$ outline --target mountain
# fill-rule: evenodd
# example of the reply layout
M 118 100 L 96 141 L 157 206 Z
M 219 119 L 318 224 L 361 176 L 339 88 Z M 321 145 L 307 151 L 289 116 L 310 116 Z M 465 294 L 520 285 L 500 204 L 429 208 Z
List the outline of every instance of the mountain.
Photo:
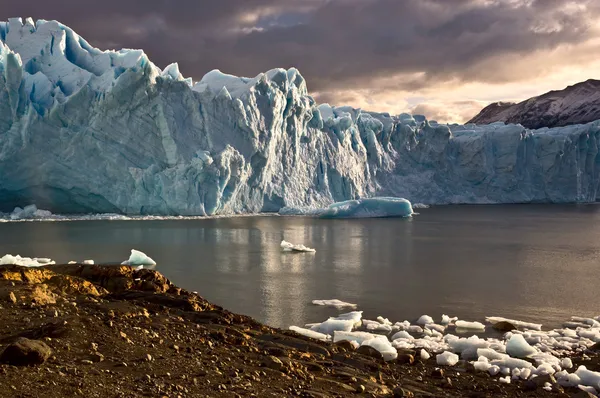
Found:
M 161 71 L 141 50 L 102 51 L 92 47 L 72 30 L 58 22 L 15 18 L 0 24 L 0 212 L 33 203 L 52 212 L 72 213 L 91 212 L 138 214 L 205 215 L 279 211 L 283 207 L 323 207 L 337 201 L 376 196 L 394 196 L 429 204 L 462 203 L 566 202 L 595 201 L 598 191 L 600 122 L 532 132 L 519 125 L 443 125 L 427 121 L 423 116 L 403 114 L 399 116 L 315 103 L 299 70 L 274 69 L 253 78 L 242 78 L 211 70 L 198 83 L 183 77 L 174 63 Z
M 589 80 L 573 85 L 562 90 L 549 92 L 540 96 L 529 99 L 519 103 L 513 103 L 501 102 L 493 103 L 484 108 L 480 113 L 467 123 L 486 124 L 501 121 L 507 123 L 520 124 L 528 128 L 535 129 L 545 127 L 557 127 L 591 122 L 600 119 L 600 80 Z

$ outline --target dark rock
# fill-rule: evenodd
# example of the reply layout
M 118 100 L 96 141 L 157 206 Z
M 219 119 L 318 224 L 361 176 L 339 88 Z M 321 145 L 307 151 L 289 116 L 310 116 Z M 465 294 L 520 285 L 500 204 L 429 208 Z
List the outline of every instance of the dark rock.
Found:
M 343 350 L 344 351 L 354 351 L 355 349 L 354 345 L 349 341 L 345 340 L 342 340 L 335 343 L 335 346 Z
M 550 383 L 552 385 L 556 384 L 556 380 L 554 376 L 547 374 L 549 375 L 544 375 L 536 377 L 530 380 L 532 380 L 539 387 L 544 387 L 546 383 Z
M 444 376 L 444 371 L 438 367 L 431 372 L 431 376 L 437 378 L 443 378 Z
M 379 351 L 372 347 L 362 345 L 355 351 L 363 355 L 374 358 L 379 359 L 383 361 L 383 356 Z
M 589 350 L 594 351 L 600 352 L 600 342 L 599 342 L 597 343 L 596 343 L 589 348 Z
M 284 365 L 282 361 L 278 358 L 274 356 L 269 356 L 265 358 L 264 365 L 268 368 L 280 371 L 283 371 L 284 367 Z
M 579 392 L 573 395 L 572 394 L 572 398 L 594 398 L 596 397 L 592 394 L 588 392 L 584 391 L 579 391 Z
M 414 356 L 410 354 L 399 354 L 396 360 L 397 363 L 403 364 L 407 364 L 411 365 L 414 364 L 415 360 Z
M 509 322 L 503 321 L 499 322 L 498 322 L 491 326 L 494 330 L 501 332 L 508 332 L 514 330 L 518 329 L 517 328 L 516 326 Z
M 522 385 L 522 388 L 526 391 L 533 391 L 537 390 L 538 386 L 538 385 L 533 379 L 525 381 Z
M 0 355 L 0 363 L 5 363 L 16 366 L 21 366 L 38 365 L 43 363 L 52 355 L 52 350 L 44 342 L 36 340 L 30 340 L 26 338 L 18 338 L 15 342 L 9 345 Z

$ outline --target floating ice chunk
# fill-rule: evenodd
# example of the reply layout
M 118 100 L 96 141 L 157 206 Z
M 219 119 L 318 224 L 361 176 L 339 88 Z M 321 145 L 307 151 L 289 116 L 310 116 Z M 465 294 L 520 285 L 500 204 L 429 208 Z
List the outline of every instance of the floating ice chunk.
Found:
M 15 220 L 43 218 L 53 216 L 50 211 L 38 209 L 34 203 L 30 205 L 23 207 L 25 208 L 16 207 L 10 215 L 10 219 Z
M 530 356 L 538 352 L 536 349 L 530 346 L 522 335 L 518 334 L 513 334 L 507 342 L 506 351 L 510 356 L 517 358 L 525 358 Z
M 388 320 L 390 319 L 384 318 L 382 316 L 378 316 L 376 320 L 382 324 L 386 325 L 391 326 L 393 325 L 391 321 Z
M 355 325 L 356 326 L 360 325 L 361 320 L 363 311 L 354 311 L 350 312 L 341 314 L 336 317 L 335 317 L 331 319 L 342 320 L 350 320 L 354 321 Z
M 552 391 L 552 385 L 548 382 L 547 381 L 544 385 L 543 389 L 547 391 Z
M 394 334 L 391 338 L 392 342 L 393 341 L 397 339 L 405 339 L 412 340 L 415 338 L 406 331 L 402 330 Z
M 316 250 L 305 246 L 300 244 L 301 245 L 295 245 L 291 243 L 284 240 L 282 240 L 280 245 L 283 251 L 288 252 L 308 252 L 312 253 L 316 252 Z
M 351 200 L 334 203 L 324 210 L 319 216 L 323 218 L 361 218 L 384 217 L 410 217 L 413 213 L 411 203 L 407 200 L 402 198 L 386 197 L 374 197 L 355 200 Z
M 363 341 L 362 346 L 369 346 L 377 350 L 383 355 L 384 361 L 390 361 L 396 359 L 398 355 L 396 350 L 386 338 L 374 338 Z
M 490 343 L 484 339 L 480 339 L 479 337 L 475 335 L 468 338 L 460 338 L 451 335 L 447 335 L 446 340 L 448 344 L 452 351 L 456 353 L 460 353 L 464 357 L 468 357 L 472 359 L 476 359 L 480 356 L 476 354 L 479 348 L 489 348 Z
M 456 329 L 471 330 L 484 331 L 485 329 L 485 325 L 479 322 L 471 322 L 459 320 L 455 322 Z
M 531 323 L 500 317 L 486 317 L 486 321 L 493 324 L 500 322 L 507 322 L 512 324 L 517 327 L 536 330 L 541 330 L 542 326 L 542 324 Z
M 406 320 L 402 322 L 396 322 L 393 326 L 394 329 L 397 330 L 408 330 L 408 329 L 411 325 L 409 321 Z
M 500 373 L 500 367 L 496 365 L 493 365 L 488 368 L 488 373 L 492 376 L 494 376 Z
M 433 323 L 429 323 L 431 324 L 426 324 L 425 327 L 427 329 L 434 330 L 440 333 L 442 333 L 445 331 L 446 327 L 442 325 L 440 325 Z
M 392 331 L 392 327 L 388 325 L 378 323 L 370 322 L 366 324 L 366 329 L 370 331 L 386 333 L 386 334 L 391 332 Z
M 501 377 L 497 380 L 501 383 L 509 384 L 511 383 L 511 379 L 510 376 L 506 375 L 508 376 L 502 377 Z
M 420 351 L 420 356 L 423 361 L 425 361 L 429 359 L 430 357 L 430 355 L 426 350 L 422 349 Z
M 459 356 L 453 353 L 446 351 L 436 356 L 436 362 L 438 365 L 447 366 L 453 366 L 457 364 L 459 360 Z
M 569 358 L 563 358 L 561 361 L 561 368 L 566 369 L 571 369 L 573 366 L 572 360 Z
M 581 378 L 577 375 L 577 374 L 573 373 L 572 374 L 568 374 L 559 376 L 557 378 L 558 385 L 559 384 L 564 387 L 575 387 L 581 384 L 582 382 Z
M 407 328 L 407 330 L 408 332 L 418 334 L 423 333 L 423 328 L 417 325 L 412 325 Z
M 295 332 L 306 337 L 312 338 L 318 340 L 324 341 L 328 341 L 331 340 L 331 336 L 326 334 L 320 333 L 312 330 L 299 327 L 295 326 L 290 326 L 289 329 L 290 330 Z
M 486 361 L 476 361 L 472 363 L 476 371 L 488 371 L 491 366 L 493 366 Z
M 94 260 L 90 259 L 86 260 L 85 260 L 81 263 L 87 265 L 92 265 L 94 264 Z
M 412 208 L 415 209 L 425 209 L 430 207 L 429 205 L 421 203 L 414 203 L 413 205 L 412 203 Z
M 600 372 L 596 372 L 588 370 L 585 366 L 581 365 L 575 373 L 581 380 L 581 384 L 588 386 L 591 386 L 595 388 L 600 388 Z
M 531 375 L 531 368 L 521 368 L 520 373 L 520 378 L 524 380 L 527 380 Z
M 441 324 L 444 325 L 448 325 L 458 320 L 458 318 L 456 317 L 450 317 L 447 315 L 443 314 L 442 317 Z
M 75 261 L 69 261 L 68 263 L 69 265 L 73 264 L 77 264 L 77 262 Z
M 433 324 L 434 322 L 433 318 L 428 315 L 422 315 L 417 321 L 416 323 L 423 326 L 429 324 Z
M 0 258 L 0 265 L 10 265 L 10 264 L 27 267 L 39 267 L 47 265 L 52 265 L 56 263 L 48 258 L 36 258 L 22 257 L 19 255 L 14 256 L 7 254 Z
M 387 342 L 387 338 L 385 336 L 366 332 L 358 331 L 351 332 L 341 331 L 334 331 L 333 338 L 333 342 L 344 341 L 356 341 L 359 345 L 368 340 L 376 338 L 385 339 Z
M 335 331 L 342 331 L 349 332 L 353 329 L 355 322 L 352 320 L 340 320 L 331 318 L 326 321 L 315 325 L 310 328 L 312 330 L 320 333 L 329 335 L 333 335 Z
M 152 265 L 152 266 L 157 264 L 153 259 L 149 257 L 144 253 L 135 249 L 131 249 L 131 253 L 129 259 L 121 263 L 122 265 L 137 266 Z
M 502 359 L 492 360 L 490 364 L 500 367 L 505 367 L 510 369 L 519 368 L 531 368 L 534 366 L 530 362 L 521 359 L 508 357 Z
M 338 309 L 346 308 L 347 307 L 356 308 L 357 306 L 358 305 L 347 302 L 342 301 L 338 299 L 331 299 L 329 300 L 314 300 L 313 299 L 312 304 L 322 306 L 329 306 L 334 307 Z
M 501 353 L 498 352 L 490 348 L 479 348 L 478 347 L 477 352 L 478 357 L 484 357 L 490 360 L 503 359 L 507 358 L 509 356 L 508 355 Z

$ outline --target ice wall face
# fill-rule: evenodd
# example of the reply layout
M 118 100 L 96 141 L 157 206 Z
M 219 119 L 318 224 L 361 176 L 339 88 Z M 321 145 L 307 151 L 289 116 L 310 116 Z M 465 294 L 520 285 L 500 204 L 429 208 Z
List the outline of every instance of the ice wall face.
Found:
M 332 202 L 377 195 L 400 196 L 422 203 L 557 202 L 594 201 L 598 185 L 598 140 L 600 125 L 596 122 L 587 125 L 531 131 L 517 125 L 445 126 L 407 115 L 393 116 L 343 107 L 318 106 L 308 94 L 305 81 L 297 70 L 274 69 L 253 79 L 233 77 L 213 70 L 196 84 L 182 76 L 175 63 L 161 71 L 139 50 L 101 51 L 93 48 L 69 28 L 54 22 L 13 19 L 0 25 L 0 211 L 32 203 L 55 212 L 119 212 L 133 214 L 205 215 L 278 210 L 282 207 L 324 207 Z

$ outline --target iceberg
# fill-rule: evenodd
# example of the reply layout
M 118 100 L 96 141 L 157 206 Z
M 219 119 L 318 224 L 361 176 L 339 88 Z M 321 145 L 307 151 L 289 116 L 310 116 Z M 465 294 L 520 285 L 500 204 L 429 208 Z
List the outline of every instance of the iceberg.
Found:
M 312 253 L 316 252 L 316 250 L 305 246 L 300 244 L 298 245 L 293 244 L 284 240 L 282 240 L 280 244 L 280 246 L 284 252 L 307 252 Z
M 206 216 L 280 211 L 284 207 L 321 209 L 338 202 L 324 213 L 324 217 L 381 216 L 392 210 L 404 216 L 413 211 L 408 203 L 368 201 L 372 197 L 403 198 L 422 205 L 464 203 L 595 202 L 600 178 L 598 157 L 600 122 L 548 129 L 529 130 L 520 125 L 494 123 L 487 125 L 442 125 L 418 115 L 378 113 L 349 107 L 319 104 L 310 96 L 305 79 L 297 69 L 272 69 L 253 78 L 232 76 L 213 69 L 198 82 L 184 78 L 175 62 L 161 71 L 142 50 L 103 51 L 93 47 L 69 27 L 55 21 L 12 18 L 0 25 L 0 211 L 6 213 L 31 202 L 55 214 L 110 213 L 129 215 Z
M 153 259 L 149 257 L 144 253 L 135 249 L 131 249 L 131 253 L 129 259 L 121 263 L 122 265 L 139 266 L 153 266 L 157 264 Z
M 334 203 L 327 207 L 322 209 L 306 208 L 297 208 L 285 207 L 279 210 L 279 215 L 293 215 L 316 216 L 322 218 L 370 218 L 393 217 L 409 217 L 414 213 L 410 202 L 404 198 L 386 197 L 375 197 L 355 200 L 350 200 Z
M 48 265 L 54 265 L 56 262 L 48 258 L 36 258 L 22 257 L 19 255 L 14 256 L 10 254 L 6 254 L 0 258 L 0 265 L 8 265 L 12 264 L 27 267 L 40 267 Z

